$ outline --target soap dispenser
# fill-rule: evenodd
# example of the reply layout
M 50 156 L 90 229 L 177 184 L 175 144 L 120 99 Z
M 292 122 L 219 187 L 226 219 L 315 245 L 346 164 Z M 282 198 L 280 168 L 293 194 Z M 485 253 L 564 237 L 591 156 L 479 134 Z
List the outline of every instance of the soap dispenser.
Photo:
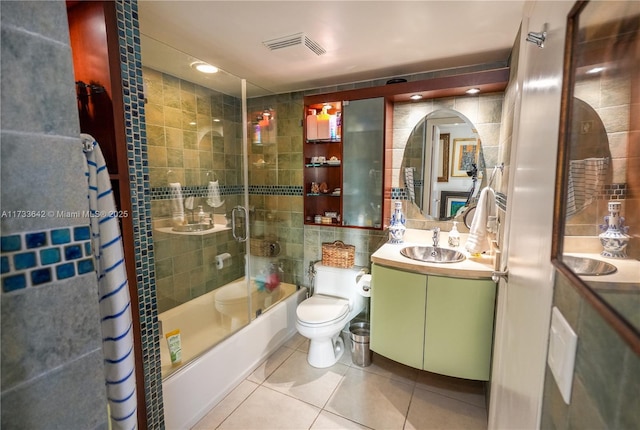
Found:
M 453 226 L 451 230 L 448 235 L 448 242 L 449 246 L 454 247 L 458 247 L 460 243 L 460 236 L 459 232 L 457 228 L 457 222 L 453 220 Z
M 203 206 L 198 206 L 198 222 L 199 224 L 203 224 L 206 216 L 204 211 L 203 210 Z

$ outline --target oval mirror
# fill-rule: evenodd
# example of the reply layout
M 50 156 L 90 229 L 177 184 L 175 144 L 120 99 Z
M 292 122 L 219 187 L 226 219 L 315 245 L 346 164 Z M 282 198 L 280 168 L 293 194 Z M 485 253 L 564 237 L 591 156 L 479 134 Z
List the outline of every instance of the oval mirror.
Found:
M 485 163 L 479 134 L 473 124 L 463 114 L 451 109 L 439 109 L 428 114 L 417 123 L 408 138 L 401 167 L 401 174 L 410 200 L 427 219 L 436 220 L 447 220 L 461 217 L 473 204 L 477 198 L 481 184 L 485 177 Z

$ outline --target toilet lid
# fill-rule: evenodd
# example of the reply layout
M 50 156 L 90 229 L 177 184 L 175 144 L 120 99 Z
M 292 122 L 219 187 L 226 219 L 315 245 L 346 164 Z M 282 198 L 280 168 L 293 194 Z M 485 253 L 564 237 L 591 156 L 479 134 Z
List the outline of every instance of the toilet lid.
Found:
M 349 311 L 349 304 L 348 300 L 340 298 L 319 295 L 315 295 L 304 301 L 297 307 L 296 312 L 298 320 L 307 324 L 320 324 L 340 319 L 346 315 Z

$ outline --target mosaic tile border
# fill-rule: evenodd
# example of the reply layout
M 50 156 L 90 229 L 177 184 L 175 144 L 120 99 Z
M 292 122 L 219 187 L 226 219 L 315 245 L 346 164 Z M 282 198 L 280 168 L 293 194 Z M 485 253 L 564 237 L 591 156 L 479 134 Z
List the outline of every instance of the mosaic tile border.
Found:
M 137 0 L 115 0 L 119 47 L 121 78 L 125 116 L 125 132 L 128 158 L 135 248 L 135 263 L 137 278 L 138 300 L 144 375 L 144 389 L 146 401 L 147 428 L 154 429 L 164 428 L 164 414 L 162 392 L 162 383 L 157 302 L 155 287 L 154 250 L 152 236 L 147 233 L 151 231 L 151 205 L 144 105 L 143 82 Z
M 294 196 L 303 196 L 303 186 L 277 185 L 249 185 L 248 190 L 249 194 L 254 195 Z M 208 188 L 205 186 L 184 186 L 182 190 L 183 197 L 206 197 L 208 194 Z M 173 197 L 170 187 L 156 187 L 151 189 L 151 201 L 164 200 L 169 200 Z M 220 186 L 220 195 L 243 195 L 245 187 L 241 185 L 232 185 L 230 186 Z
M 75 226 L 77 227 L 59 228 L 40 231 L 15 234 L 0 237 L 2 294 L 37 286 L 40 286 L 95 271 L 95 267 L 91 247 L 91 234 L 89 226 Z

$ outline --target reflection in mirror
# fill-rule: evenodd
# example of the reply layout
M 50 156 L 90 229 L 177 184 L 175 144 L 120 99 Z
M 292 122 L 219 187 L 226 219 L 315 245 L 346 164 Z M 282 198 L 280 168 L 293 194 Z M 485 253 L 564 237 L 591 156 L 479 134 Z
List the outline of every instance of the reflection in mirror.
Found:
M 640 220 L 638 160 L 640 120 L 637 109 L 640 74 L 638 55 L 640 44 L 640 2 L 585 2 L 578 4 L 570 16 L 568 38 L 572 38 L 566 58 L 571 67 L 564 81 L 561 142 L 554 229 L 554 261 L 557 267 L 630 345 L 640 354 L 640 248 L 638 244 L 638 227 Z M 579 270 L 575 261 L 597 260 L 610 270 L 593 269 L 589 271 Z
M 436 220 L 444 220 L 460 217 L 475 200 L 481 187 L 479 183 L 485 176 L 485 162 L 479 134 L 471 122 L 459 112 L 449 109 L 439 109 L 422 118 L 414 128 L 407 141 L 401 171 L 403 175 L 409 198 L 426 218 Z

